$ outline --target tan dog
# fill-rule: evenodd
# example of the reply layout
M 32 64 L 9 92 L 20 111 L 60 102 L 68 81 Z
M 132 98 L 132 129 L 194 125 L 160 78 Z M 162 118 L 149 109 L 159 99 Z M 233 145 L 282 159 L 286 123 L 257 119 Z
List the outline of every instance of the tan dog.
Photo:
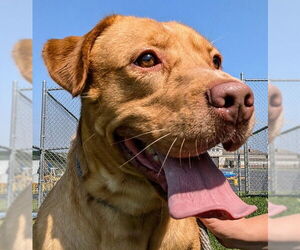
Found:
M 47 197 L 41 207 L 34 228 L 34 249 L 100 249 L 104 250 L 113 249 L 131 250 L 152 249 L 200 249 L 199 232 L 195 219 L 186 217 L 200 215 L 210 215 L 213 210 L 220 211 L 234 218 L 243 216 L 250 212 L 249 207 L 240 204 L 239 211 L 235 210 L 237 202 L 234 197 L 228 205 L 226 198 L 230 196 L 227 185 L 214 167 L 206 167 L 212 165 L 206 151 L 221 142 L 227 150 L 236 150 L 250 134 L 253 121 L 253 95 L 250 89 L 236 79 L 221 71 L 221 55 L 207 40 L 190 28 L 176 22 L 160 23 L 150 19 L 114 15 L 106 18 L 84 36 L 49 40 L 44 47 L 43 56 L 51 77 L 74 96 L 81 95 L 82 105 L 81 116 L 76 139 L 73 144 L 66 172 Z M 220 198 L 220 206 L 213 202 Z M 198 168 L 198 162 L 203 166 Z

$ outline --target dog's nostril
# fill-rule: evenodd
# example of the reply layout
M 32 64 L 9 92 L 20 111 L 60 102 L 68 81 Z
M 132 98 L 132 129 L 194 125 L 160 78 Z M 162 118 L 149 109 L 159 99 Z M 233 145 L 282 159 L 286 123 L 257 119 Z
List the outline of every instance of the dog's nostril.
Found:
M 254 100 L 253 95 L 249 93 L 249 95 L 248 93 L 245 97 L 244 104 L 246 107 L 252 107 L 254 104 Z
M 217 113 L 226 121 L 235 123 L 237 122 L 246 121 L 250 119 L 253 113 L 254 109 L 254 97 L 253 93 L 249 87 L 243 83 L 235 81 L 234 82 L 230 82 L 218 84 L 214 86 L 207 92 L 209 103 L 213 108 L 216 108 L 215 111 Z
M 225 102 L 223 107 L 225 108 L 228 108 L 234 105 L 235 101 L 235 98 L 232 96 L 227 96 L 224 98 Z
M 270 99 L 270 106 L 274 107 L 278 107 L 282 105 L 282 100 L 281 95 L 276 93 L 277 94 L 273 94 Z

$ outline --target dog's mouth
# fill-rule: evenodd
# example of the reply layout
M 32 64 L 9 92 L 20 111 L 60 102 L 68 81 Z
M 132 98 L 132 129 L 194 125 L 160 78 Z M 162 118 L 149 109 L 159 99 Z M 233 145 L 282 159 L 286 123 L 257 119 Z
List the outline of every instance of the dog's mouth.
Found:
M 229 183 L 222 173 L 215 165 L 207 152 L 201 154 L 193 157 L 183 158 L 166 157 L 166 155 L 156 151 L 151 146 L 147 145 L 140 140 L 118 136 L 117 140 L 120 142 L 120 148 L 127 162 L 131 164 L 147 178 L 154 186 L 159 191 L 160 195 L 168 200 L 169 213 L 174 218 L 179 219 L 192 216 L 205 217 L 212 217 L 236 219 L 249 215 L 255 211 L 257 207 L 248 205 L 241 200 L 232 190 Z

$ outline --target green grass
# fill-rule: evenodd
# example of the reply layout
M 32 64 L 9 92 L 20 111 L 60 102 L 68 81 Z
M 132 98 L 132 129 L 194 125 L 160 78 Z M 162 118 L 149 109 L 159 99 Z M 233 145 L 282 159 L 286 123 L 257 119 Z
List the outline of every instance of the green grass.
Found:
M 0 211 L 5 211 L 7 209 L 6 204 L 6 200 L 0 199 Z
M 241 199 L 250 205 L 255 205 L 258 207 L 257 211 L 249 216 L 250 217 L 252 217 L 258 215 L 263 214 L 268 212 L 267 197 L 255 196 L 244 196 L 246 197 L 241 197 Z M 214 236 L 213 234 L 209 233 L 209 235 L 212 247 L 213 250 L 223 250 L 228 248 L 223 247 Z
M 8 210 L 7 209 L 6 204 L 6 200 L 1 200 L 0 198 L 0 212 Z M 37 212 L 38 210 L 38 204 L 37 200 L 33 199 L 32 202 L 32 208 L 33 212 Z
M 32 208 L 33 212 L 38 212 L 38 201 L 35 199 L 33 199 L 32 202 Z
M 0 203 L 0 212 L 6 211 L 6 207 L 7 209 L 6 204 L 6 200 L 2 200 L 1 198 Z M 3 222 L 3 219 L 1 220 L 0 218 L 0 227 Z

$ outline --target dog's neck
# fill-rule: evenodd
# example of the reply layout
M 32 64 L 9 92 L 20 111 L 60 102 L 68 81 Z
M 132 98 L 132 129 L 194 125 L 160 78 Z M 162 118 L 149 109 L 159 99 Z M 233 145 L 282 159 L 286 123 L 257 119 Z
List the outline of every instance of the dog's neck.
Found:
M 97 198 L 90 195 L 87 195 L 88 199 L 91 200 L 91 199 L 96 201 L 100 205 L 110 209 L 111 210 L 116 213 L 123 214 L 126 216 L 135 216 L 133 215 L 127 214 L 118 207 L 111 204 L 106 200 L 104 198 L 98 197 Z M 77 153 L 74 154 L 75 160 L 75 169 L 77 176 L 79 180 L 82 180 L 83 176 L 83 171 L 81 166 L 80 165 L 80 161 Z M 146 212 L 145 214 L 147 214 Z M 144 217 L 144 214 L 143 215 Z
M 108 220 L 107 223 L 112 225 L 108 228 L 104 230 L 114 235 L 116 241 L 118 237 L 124 239 L 124 231 L 130 237 L 135 237 L 134 241 L 141 246 L 140 250 L 147 248 L 147 244 L 159 244 L 170 220 L 167 207 L 166 202 L 161 199 L 152 186 L 148 183 L 146 179 L 131 175 L 119 169 L 115 159 L 111 159 L 112 156 L 106 141 L 98 135 L 92 136 L 94 132 L 81 121 L 79 125 L 77 135 L 73 143 L 69 156 L 69 163 L 63 188 L 66 196 L 70 197 L 69 192 L 73 192 L 74 202 L 83 208 L 84 215 L 81 215 L 81 208 L 77 211 L 72 211 L 78 216 L 84 216 L 93 227 L 95 231 L 101 234 L 103 230 L 102 224 L 95 218 L 101 218 L 101 220 Z
M 145 178 L 130 173 L 120 168 L 120 159 L 116 159 L 115 151 L 105 138 L 96 133 L 84 120 L 81 120 L 79 125 L 76 139 L 73 146 L 73 151 L 71 155 L 73 163 L 73 170 L 75 177 L 79 182 L 81 187 L 86 193 L 88 197 L 92 197 L 98 204 L 119 212 L 133 216 L 139 216 L 166 208 L 166 202 L 162 200 L 153 187 Z

